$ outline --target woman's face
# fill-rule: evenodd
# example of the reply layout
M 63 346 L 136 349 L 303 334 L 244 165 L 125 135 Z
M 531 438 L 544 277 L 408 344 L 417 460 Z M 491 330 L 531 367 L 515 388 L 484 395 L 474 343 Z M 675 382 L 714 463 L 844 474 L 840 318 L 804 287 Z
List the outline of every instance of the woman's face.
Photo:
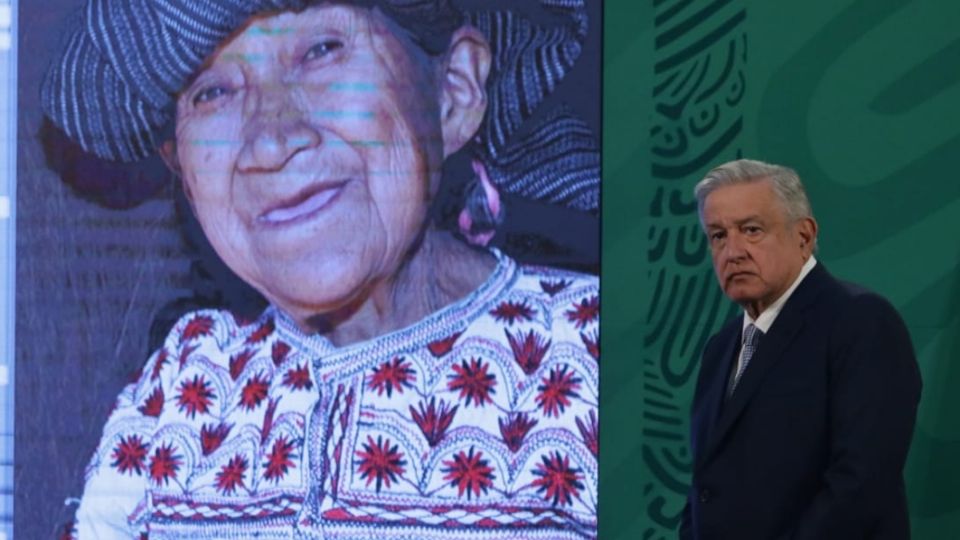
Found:
M 391 278 L 423 230 L 429 201 L 438 181 L 443 152 L 437 90 L 429 60 L 395 33 L 395 26 L 377 12 L 344 6 L 321 6 L 296 14 L 290 12 L 258 19 L 224 45 L 177 100 L 176 153 L 185 186 L 198 219 L 217 253 L 239 276 L 297 319 L 342 308 Z

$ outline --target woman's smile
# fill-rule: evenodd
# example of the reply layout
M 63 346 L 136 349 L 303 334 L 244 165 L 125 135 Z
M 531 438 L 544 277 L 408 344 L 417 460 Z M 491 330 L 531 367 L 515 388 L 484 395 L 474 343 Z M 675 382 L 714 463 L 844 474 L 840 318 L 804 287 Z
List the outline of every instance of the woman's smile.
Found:
M 270 205 L 267 209 L 258 216 L 256 220 L 258 225 L 272 227 L 296 225 L 318 216 L 337 201 L 339 195 L 350 180 L 345 179 L 334 181 L 322 181 L 309 185 L 293 196 Z

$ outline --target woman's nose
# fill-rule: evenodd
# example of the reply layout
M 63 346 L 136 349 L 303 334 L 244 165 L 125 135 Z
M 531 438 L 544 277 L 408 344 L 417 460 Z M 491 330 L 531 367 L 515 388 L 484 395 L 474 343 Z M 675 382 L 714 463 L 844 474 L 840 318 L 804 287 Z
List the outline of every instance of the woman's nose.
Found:
M 316 147 L 322 142 L 320 134 L 309 121 L 309 113 L 298 108 L 294 95 L 297 90 L 289 85 L 279 85 L 274 87 L 260 90 L 254 98 L 245 128 L 244 144 L 238 160 L 238 168 L 243 172 L 266 172 L 282 170 L 289 161 L 301 151 Z

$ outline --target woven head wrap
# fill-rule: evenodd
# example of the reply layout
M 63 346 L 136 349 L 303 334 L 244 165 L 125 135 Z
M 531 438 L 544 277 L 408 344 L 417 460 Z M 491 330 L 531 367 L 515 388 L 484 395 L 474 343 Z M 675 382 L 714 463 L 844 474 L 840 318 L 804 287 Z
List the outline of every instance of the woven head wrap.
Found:
M 52 64 L 41 89 L 41 102 L 47 117 L 85 150 L 109 161 L 133 162 L 154 154 L 160 139 L 175 117 L 175 96 L 216 48 L 253 15 L 284 10 L 297 11 L 321 2 L 314 0 L 88 0 L 74 28 L 69 32 L 62 56 Z M 497 187 L 521 196 L 587 211 L 597 210 L 599 199 L 599 153 L 595 138 L 585 123 L 563 108 L 545 115 L 528 129 L 520 129 L 572 66 L 579 54 L 587 31 L 583 0 L 541 0 L 542 7 L 565 16 L 566 24 L 544 29 L 513 11 L 467 12 L 464 16 L 488 38 L 494 55 L 488 84 L 489 109 L 473 150 Z M 465 21 L 449 0 L 354 0 L 339 2 L 378 8 L 405 29 L 416 44 L 433 56 L 445 51 L 453 32 Z

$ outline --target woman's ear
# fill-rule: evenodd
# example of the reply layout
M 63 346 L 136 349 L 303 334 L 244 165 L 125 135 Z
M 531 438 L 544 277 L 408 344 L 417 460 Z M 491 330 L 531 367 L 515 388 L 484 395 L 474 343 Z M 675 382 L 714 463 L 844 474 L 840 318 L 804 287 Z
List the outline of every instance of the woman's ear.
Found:
M 167 166 L 175 175 L 180 176 L 181 170 L 177 155 L 176 142 L 172 139 L 167 139 L 160 144 L 157 148 L 159 154 Z
M 475 135 L 481 124 L 487 108 L 486 81 L 490 71 L 491 59 L 490 47 L 482 33 L 475 28 L 464 25 L 453 34 L 446 56 L 441 79 L 440 97 L 441 103 L 441 124 L 443 140 L 444 157 L 449 156 L 461 148 Z
M 192 206 L 192 195 L 187 182 L 183 181 L 182 172 L 177 154 L 176 143 L 174 139 L 167 139 L 157 147 L 158 153 L 168 168 L 180 181 L 184 191 L 185 195 Z

